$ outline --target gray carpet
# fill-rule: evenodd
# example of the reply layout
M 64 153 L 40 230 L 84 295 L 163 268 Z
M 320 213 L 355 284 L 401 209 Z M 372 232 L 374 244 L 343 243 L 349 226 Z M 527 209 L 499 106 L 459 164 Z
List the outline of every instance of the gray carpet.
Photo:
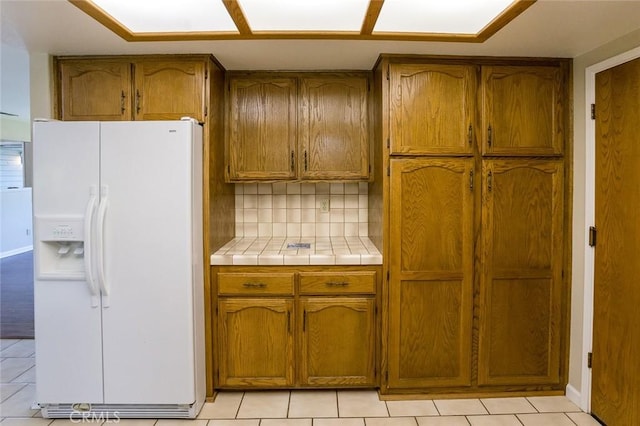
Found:
M 0 338 L 6 339 L 25 338 L 34 338 L 34 306 L 33 297 L 34 293 L 33 274 L 33 251 L 0 259 Z

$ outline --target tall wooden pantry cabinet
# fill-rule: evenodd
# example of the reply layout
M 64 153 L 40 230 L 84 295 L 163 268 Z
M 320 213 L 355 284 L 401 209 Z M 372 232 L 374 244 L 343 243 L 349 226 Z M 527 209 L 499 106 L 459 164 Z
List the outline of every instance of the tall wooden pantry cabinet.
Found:
M 374 101 L 380 104 L 374 117 L 375 169 L 370 194 L 370 223 L 382 223 L 382 238 L 376 240 L 384 254 L 384 272 L 388 280 L 383 288 L 383 393 L 492 394 L 516 391 L 551 393 L 563 391 L 567 378 L 568 275 L 567 162 L 564 154 L 569 151 L 570 60 L 559 59 L 526 59 L 458 57 L 406 57 L 382 55 L 374 71 Z

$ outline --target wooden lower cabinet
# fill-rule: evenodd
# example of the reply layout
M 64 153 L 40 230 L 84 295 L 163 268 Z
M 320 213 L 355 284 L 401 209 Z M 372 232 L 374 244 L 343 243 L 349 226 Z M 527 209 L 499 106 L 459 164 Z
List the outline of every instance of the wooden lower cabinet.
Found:
M 374 318 L 375 300 L 371 297 L 340 297 L 334 298 L 318 297 L 300 298 L 299 302 L 301 319 L 299 323 L 301 328 L 300 363 L 301 385 L 328 386 L 375 385 L 375 339 Z
M 230 298 L 219 300 L 219 345 L 220 349 L 219 380 L 220 386 L 237 387 L 255 386 L 262 387 L 284 387 L 294 385 L 294 374 L 293 303 L 293 298 Z
M 380 267 L 333 266 L 321 267 L 230 267 L 212 267 L 212 283 L 217 295 L 217 315 L 213 322 L 217 324 L 217 379 L 214 387 L 225 389 L 253 389 L 311 387 L 376 387 L 378 383 L 377 366 L 380 335 L 376 312 Z

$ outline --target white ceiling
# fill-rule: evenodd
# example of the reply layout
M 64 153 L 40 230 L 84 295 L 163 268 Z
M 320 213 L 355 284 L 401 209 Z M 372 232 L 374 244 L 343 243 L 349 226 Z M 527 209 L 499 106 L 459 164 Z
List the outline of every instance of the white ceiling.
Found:
M 185 53 L 211 53 L 228 69 L 371 69 L 380 53 L 521 56 L 575 57 L 640 28 L 640 0 L 540 0 L 484 43 L 479 43 L 333 40 L 254 40 L 163 42 L 126 42 L 65 0 L 0 0 L 1 36 L 3 44 L 24 48 L 31 52 L 43 52 L 55 55 Z

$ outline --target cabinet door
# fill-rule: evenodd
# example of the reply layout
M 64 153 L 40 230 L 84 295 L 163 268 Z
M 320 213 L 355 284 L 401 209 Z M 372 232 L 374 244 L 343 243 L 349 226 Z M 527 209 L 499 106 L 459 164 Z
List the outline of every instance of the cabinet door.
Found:
M 64 60 L 59 62 L 60 84 L 60 120 L 82 120 L 97 121 L 132 120 L 131 107 L 131 64 L 127 62 L 93 60 Z
M 504 385 L 555 384 L 559 383 L 560 344 L 563 327 L 561 314 L 563 246 L 563 169 L 561 161 L 511 160 L 487 160 L 483 166 L 484 183 L 482 215 L 483 227 L 482 270 L 479 317 L 480 321 L 478 381 L 480 385 Z
M 375 354 L 374 299 L 370 298 L 342 297 L 330 298 L 301 298 L 300 303 L 301 351 L 300 357 L 301 367 L 301 381 L 302 385 L 321 386 L 375 385 L 375 374 L 374 370 Z
M 560 67 L 546 66 L 488 66 L 482 68 L 483 127 L 482 132 L 482 154 L 487 155 L 562 155 L 564 140 L 563 117 L 563 74 Z
M 295 177 L 296 165 L 296 107 L 297 87 L 295 78 L 232 78 L 230 82 L 227 124 L 228 179 L 232 181 L 253 180 L 290 179 Z
M 294 384 L 293 319 L 293 300 L 289 298 L 262 298 L 258 299 L 246 298 L 222 298 L 219 302 L 219 386 L 224 387 L 275 387 L 290 386 Z
M 468 155 L 473 152 L 476 81 L 476 70 L 475 66 L 459 65 L 415 64 L 391 64 L 389 93 L 390 139 L 391 154 L 417 155 L 422 154 L 439 155 Z
M 473 184 L 473 159 L 428 159 L 391 159 L 390 237 L 389 342 L 388 387 L 393 388 L 420 388 L 458 386 L 469 386 L 471 382 L 471 371 L 473 295 L 473 193 L 477 185 Z
M 200 60 L 159 61 L 155 60 L 144 60 L 135 62 L 135 120 L 176 120 L 186 116 L 194 118 L 200 122 L 204 121 L 205 62 Z
M 321 76 L 301 78 L 300 109 L 300 121 L 298 129 L 300 147 L 299 160 L 300 177 L 304 179 L 367 179 L 369 174 L 369 135 L 367 99 L 368 87 L 368 78 L 364 76 Z

